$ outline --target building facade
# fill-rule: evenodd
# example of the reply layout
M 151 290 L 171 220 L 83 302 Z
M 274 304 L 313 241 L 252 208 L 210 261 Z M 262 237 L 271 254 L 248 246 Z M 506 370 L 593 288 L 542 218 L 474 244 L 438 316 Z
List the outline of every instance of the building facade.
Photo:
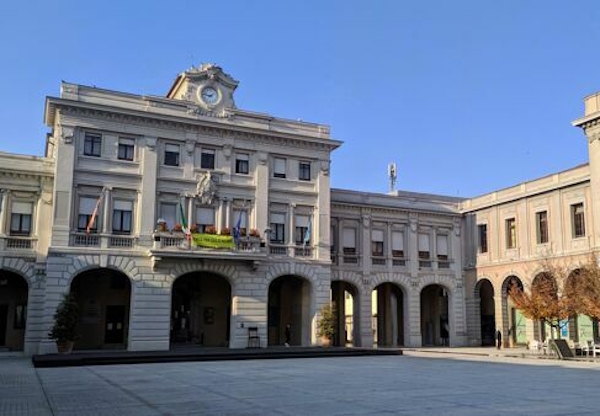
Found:
M 77 349 L 165 350 L 183 345 L 245 348 L 251 335 L 260 346 L 320 344 L 316 331 L 320 308 L 334 300 L 338 311 L 337 345 L 373 346 L 486 345 L 496 328 L 512 334 L 506 345 L 518 344 L 534 337 L 534 324 L 522 319 L 506 295 L 507 282 L 518 281 L 526 288 L 535 276 L 535 264 L 544 255 L 568 260 L 574 271 L 600 243 L 600 198 L 593 190 L 600 185 L 599 95 L 587 96 L 585 116 L 574 124 L 583 128 L 590 142 L 590 164 L 476 198 L 464 199 L 399 191 L 389 195 L 330 189 L 330 154 L 343 143 L 331 138 L 329 126 L 278 118 L 236 108 L 233 96 L 238 82 L 215 65 L 208 64 L 180 73 L 165 97 L 136 95 L 63 82 L 60 96 L 46 99 L 45 122 L 50 129 L 44 158 L 0 153 L 1 208 L 0 215 L 0 347 L 30 354 L 55 352 L 56 346 L 48 336 L 55 310 L 65 293 L 73 293 L 80 308 Z M 570 327 L 573 340 L 597 332 L 597 324 L 582 317 Z

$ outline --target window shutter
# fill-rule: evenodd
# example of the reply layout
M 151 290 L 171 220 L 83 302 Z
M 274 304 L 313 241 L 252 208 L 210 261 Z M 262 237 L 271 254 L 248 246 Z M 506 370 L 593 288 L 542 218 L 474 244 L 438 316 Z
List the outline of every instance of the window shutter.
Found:
M 12 207 L 12 213 L 17 214 L 27 214 L 31 215 L 33 210 L 33 206 L 32 203 L 26 202 L 13 202 Z
M 213 155 L 215 154 L 215 150 L 211 149 L 202 149 L 202 154 L 209 154 Z
M 127 145 L 132 146 L 136 145 L 135 144 L 135 140 L 130 138 L 119 138 L 119 144 Z
M 96 198 L 82 197 L 79 201 L 79 214 L 82 215 L 91 215 L 96 206 L 97 200 Z
M 132 211 L 133 204 L 131 201 L 115 200 L 114 203 L 114 210 L 128 211 Z
M 237 154 L 236 157 L 237 161 L 238 160 L 248 161 L 249 159 L 249 155 L 247 154 Z
M 447 256 L 448 254 L 448 236 L 446 235 L 437 235 L 437 254 Z
M 180 145 L 166 144 L 165 149 L 167 152 L 178 153 L 179 153 L 180 149 Z
M 404 233 L 402 232 L 393 232 L 392 235 L 392 250 L 397 251 L 403 251 L 404 249 Z
M 215 214 L 214 209 L 210 208 L 200 207 L 202 208 L 197 208 L 196 213 L 196 223 L 206 225 L 214 225 L 215 223 Z
M 343 247 L 348 248 L 355 248 L 356 246 L 356 229 L 352 228 L 344 228 L 343 231 Z
M 296 227 L 302 227 L 307 228 L 309 225 L 309 217 L 307 216 L 297 215 L 296 218 Z
M 161 204 L 160 211 L 160 216 L 166 223 L 168 228 L 172 228 L 174 225 L 176 221 L 176 205 L 174 204 Z
M 372 235 L 372 241 L 377 242 L 383 242 L 384 240 L 384 234 L 383 230 L 372 230 L 371 237 Z
M 285 174 L 286 172 L 286 160 L 281 158 L 275 158 L 274 161 L 274 172 L 280 174 Z
M 418 237 L 418 251 L 426 252 L 430 252 L 429 234 L 419 234 Z
M 271 213 L 271 223 L 278 224 L 285 224 L 285 214 L 279 213 Z

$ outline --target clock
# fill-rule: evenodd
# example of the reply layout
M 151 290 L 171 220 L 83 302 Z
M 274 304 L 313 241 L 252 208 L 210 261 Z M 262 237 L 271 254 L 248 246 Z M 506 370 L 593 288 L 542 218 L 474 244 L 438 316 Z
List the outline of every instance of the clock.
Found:
M 205 87 L 201 89 L 200 94 L 201 100 L 206 104 L 212 105 L 216 104 L 219 100 L 219 94 L 217 90 L 213 87 L 208 86 L 210 87 Z

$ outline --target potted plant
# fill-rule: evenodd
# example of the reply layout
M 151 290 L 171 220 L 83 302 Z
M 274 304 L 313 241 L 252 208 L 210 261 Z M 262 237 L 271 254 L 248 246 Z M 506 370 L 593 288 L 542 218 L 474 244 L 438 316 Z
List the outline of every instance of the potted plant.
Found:
M 163 232 L 167 231 L 166 228 L 166 222 L 164 219 L 160 218 L 157 221 L 157 232 Z
M 205 232 L 207 234 L 212 234 L 212 235 L 216 234 L 216 227 L 211 225 L 206 227 Z
M 174 226 L 172 231 L 177 232 L 181 232 L 182 230 L 182 224 L 180 223 L 176 223 Z
M 78 337 L 76 330 L 79 314 L 79 307 L 73 295 L 69 293 L 70 294 L 65 294 L 54 315 L 54 324 L 48 335 L 52 339 L 56 341 L 59 354 L 69 354 L 72 350 L 74 343 Z
M 252 237 L 258 237 L 256 238 L 260 237 L 260 234 L 258 230 L 256 229 L 251 229 L 249 235 Z
M 230 235 L 231 233 L 229 228 L 225 227 L 226 228 L 221 229 L 220 234 L 221 235 Z
M 323 306 L 320 311 L 320 318 L 318 322 L 317 329 L 317 335 L 321 338 L 322 346 L 330 346 L 332 343 L 336 332 L 337 318 L 335 303 L 332 302 Z

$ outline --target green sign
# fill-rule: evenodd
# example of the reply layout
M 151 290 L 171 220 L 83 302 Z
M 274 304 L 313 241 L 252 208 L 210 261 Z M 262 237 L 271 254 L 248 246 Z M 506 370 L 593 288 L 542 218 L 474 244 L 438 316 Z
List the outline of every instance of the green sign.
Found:
M 193 233 L 191 236 L 193 245 L 198 247 L 202 247 L 220 249 L 231 249 L 235 248 L 234 240 L 232 236 L 223 235 L 205 234 Z

